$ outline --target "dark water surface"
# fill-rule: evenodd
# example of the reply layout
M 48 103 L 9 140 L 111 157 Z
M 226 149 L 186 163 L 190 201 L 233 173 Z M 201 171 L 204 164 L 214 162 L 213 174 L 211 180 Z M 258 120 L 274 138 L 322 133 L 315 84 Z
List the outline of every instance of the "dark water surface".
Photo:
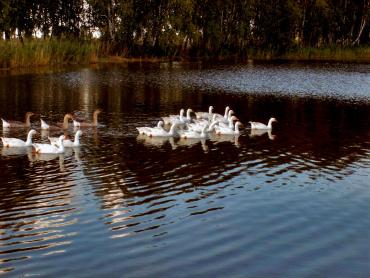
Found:
M 88 119 L 96 107 L 103 108 L 99 127 L 84 130 L 81 148 L 68 150 L 64 155 L 36 156 L 27 150 L 1 149 L 0 162 L 0 273 L 8 277 L 165 277 L 370 277 L 370 65 L 342 64 L 267 64 L 221 65 L 160 63 L 146 64 L 110 65 L 35 73 L 0 73 L 0 116 L 6 119 L 22 120 L 26 111 L 38 112 L 49 123 L 60 122 L 65 113 L 71 112 Z M 212 104 L 217 112 L 222 113 L 226 105 L 230 105 L 245 126 L 239 138 L 214 136 L 207 141 L 160 140 L 137 137 L 136 126 L 156 125 L 160 116 L 177 113 L 181 107 L 205 111 Z M 247 121 L 267 121 L 270 116 L 278 118 L 272 134 L 252 135 Z M 40 132 L 39 118 L 35 116 L 31 122 L 37 130 L 36 142 L 46 141 L 47 134 Z M 26 138 L 27 130 L 1 131 L 1 136 Z M 57 131 L 50 134 L 55 136 L 62 133 Z

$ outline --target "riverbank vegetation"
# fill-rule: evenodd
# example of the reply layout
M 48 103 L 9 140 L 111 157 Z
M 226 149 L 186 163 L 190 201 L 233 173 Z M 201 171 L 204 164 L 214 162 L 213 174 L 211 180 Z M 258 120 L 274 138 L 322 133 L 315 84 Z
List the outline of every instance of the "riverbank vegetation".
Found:
M 370 29 L 370 5 L 368 0 L 277 0 L 235 0 L 231 1 L 211 0 L 158 0 L 154 1 L 134 0 L 43 0 L 26 1 L 6 0 L 0 2 L 0 29 L 4 37 L 0 43 L 0 67 L 13 67 L 72 63 L 95 62 L 106 57 L 187 59 L 194 58 L 216 58 L 235 57 L 247 59 L 286 59 L 370 61 L 369 53 Z
M 30 39 L 21 41 L 13 39 L 12 40 L 0 41 L 0 66 L 3 68 L 26 67 L 37 66 L 56 65 L 71 64 L 92 63 L 97 62 L 99 54 L 99 43 L 93 41 L 75 40 L 37 39 Z

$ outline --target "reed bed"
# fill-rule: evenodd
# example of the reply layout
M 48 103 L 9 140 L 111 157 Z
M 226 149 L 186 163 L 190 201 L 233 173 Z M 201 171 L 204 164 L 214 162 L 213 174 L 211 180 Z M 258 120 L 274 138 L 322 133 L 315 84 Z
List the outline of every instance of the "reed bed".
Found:
M 291 50 L 280 56 L 282 59 L 295 60 L 320 61 L 335 61 L 358 62 L 370 62 L 370 47 L 349 47 L 345 48 L 335 47 L 328 47 L 324 48 L 300 48 L 295 50 Z
M 88 64 L 100 62 L 124 62 L 148 60 L 158 60 L 155 56 L 150 58 L 144 57 L 126 57 L 112 53 L 107 44 L 97 40 L 77 40 L 66 39 L 62 40 L 52 39 L 34 39 L 22 41 L 16 39 L 5 41 L 0 39 L 0 68 L 26 68 L 42 66 L 48 66 L 72 64 Z M 248 59 L 259 60 L 274 60 L 279 59 L 303 61 L 334 61 L 357 62 L 370 62 L 370 47 L 350 47 L 346 48 L 332 47 L 324 48 L 297 48 L 289 50 L 279 54 L 273 51 L 253 48 L 247 50 L 243 56 Z M 174 57 L 180 60 L 185 60 L 190 59 L 189 57 Z M 218 59 L 223 59 L 230 58 L 228 55 L 223 57 L 218 57 Z M 198 59 L 205 59 L 205 57 L 198 57 Z M 163 60 L 166 57 L 161 57 L 159 60 Z
M 0 68 L 9 68 L 28 67 L 52 65 L 74 64 L 93 63 L 97 62 L 100 48 L 97 41 L 62 40 L 51 39 L 34 39 L 30 40 L 25 40 L 22 42 L 19 40 L 0 41 Z

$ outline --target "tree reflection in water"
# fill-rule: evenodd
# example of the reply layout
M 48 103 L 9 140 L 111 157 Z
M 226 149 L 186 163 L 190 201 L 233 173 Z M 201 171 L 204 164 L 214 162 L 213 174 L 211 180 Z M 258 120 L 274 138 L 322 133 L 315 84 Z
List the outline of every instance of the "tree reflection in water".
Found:
M 39 260 L 43 254 L 80 254 L 72 258 L 79 265 L 96 258 L 82 256 L 81 249 L 100 250 L 108 260 L 113 253 L 125 262 L 127 250 L 137 250 L 141 246 L 155 252 L 147 245 L 140 245 L 138 240 L 161 239 L 178 250 L 189 244 L 178 235 L 196 231 L 192 225 L 198 221 L 206 223 L 196 227 L 209 238 L 216 235 L 207 229 L 219 229 L 222 243 L 230 234 L 248 247 L 248 242 L 266 242 L 253 236 L 261 234 L 273 239 L 286 233 L 266 234 L 270 231 L 280 231 L 281 227 L 296 227 L 303 218 L 296 211 L 305 211 L 305 229 L 310 223 L 319 230 L 323 223 L 327 225 L 328 216 L 319 204 L 331 204 L 334 197 L 341 193 L 350 200 L 344 206 L 338 205 L 338 211 L 346 211 L 351 207 L 355 220 L 361 219 L 363 203 L 367 196 L 363 189 L 368 177 L 364 172 L 370 167 L 369 154 L 370 145 L 369 102 L 363 100 L 349 101 L 351 95 L 344 101 L 325 94 L 333 87 L 331 83 L 353 77 L 352 84 L 363 78 L 361 74 L 344 75 L 339 68 L 339 76 L 329 71 L 330 80 L 321 84 L 323 97 L 301 96 L 300 92 L 288 95 L 275 91 L 259 93 L 258 88 L 241 90 L 242 79 L 249 76 L 254 68 L 261 74 L 262 69 L 276 75 L 276 87 L 281 89 L 282 84 L 298 89 L 290 80 L 299 80 L 304 88 L 308 86 L 299 67 L 290 67 L 281 73 L 273 66 L 251 66 L 245 76 L 241 67 L 238 71 L 230 70 L 223 81 L 211 79 L 225 72 L 224 68 L 211 68 L 200 70 L 191 66 L 161 68 L 157 65 L 130 64 L 125 67 L 116 66 L 51 73 L 13 75 L 0 78 L 0 110 L 4 118 L 22 119 L 26 110 L 38 113 L 51 122 L 58 122 L 68 111 L 88 116 L 98 107 L 103 109 L 100 127 L 84 129 L 81 148 L 69 149 L 63 156 L 36 156 L 28 149 L 1 148 L 0 161 L 1 182 L 0 191 L 0 222 L 3 268 L 15 268 L 14 276 L 23 274 L 15 271 L 38 264 L 22 264 L 22 260 Z M 225 105 L 231 106 L 242 123 L 247 124 L 249 120 L 264 121 L 273 116 L 279 120 L 271 132 L 261 133 L 244 128 L 239 137 L 213 136 L 206 140 L 161 139 L 138 136 L 136 126 L 154 126 L 161 116 L 178 113 L 180 108 L 191 108 L 195 111 L 205 111 L 213 104 L 217 113 L 223 113 Z M 14 137 L 23 137 L 28 130 L 9 130 L 2 133 Z M 61 131 L 37 135 L 35 141 L 46 142 L 48 136 L 59 136 Z M 333 235 L 337 227 L 330 227 L 320 235 L 321 242 L 328 242 L 324 235 Z M 314 195 L 323 202 L 313 204 L 312 191 L 327 189 L 326 194 Z M 263 256 L 271 251 L 267 245 L 258 246 L 256 256 Z M 285 80 L 285 71 L 298 72 L 295 79 Z M 314 237 L 300 229 L 302 243 Z M 55 260 L 54 270 L 70 256 L 63 256 Z M 306 203 L 317 206 L 312 211 L 298 205 Z M 347 223 L 346 215 L 337 214 L 339 222 Z M 166 242 L 166 235 L 175 235 L 180 238 Z M 205 239 L 198 236 L 198 241 L 209 249 Z M 276 200 L 268 194 L 283 193 Z M 191 258 L 195 254 L 190 252 L 180 258 Z M 70 135 L 74 134 L 72 125 L 66 132 Z M 284 241 L 294 246 L 294 238 Z M 34 121 L 33 127 L 39 130 L 39 122 Z M 325 246 L 318 246 L 316 250 L 327 250 Z M 303 257 L 296 265 L 306 263 Z M 267 227 L 263 226 L 263 219 L 267 219 Z M 295 203 L 292 199 L 300 197 L 300 201 Z M 141 263 L 141 256 L 136 256 L 137 261 Z M 220 262 L 214 259 L 211 264 Z M 112 248 L 111 238 L 115 240 Z M 19 256 L 26 258 L 18 261 Z

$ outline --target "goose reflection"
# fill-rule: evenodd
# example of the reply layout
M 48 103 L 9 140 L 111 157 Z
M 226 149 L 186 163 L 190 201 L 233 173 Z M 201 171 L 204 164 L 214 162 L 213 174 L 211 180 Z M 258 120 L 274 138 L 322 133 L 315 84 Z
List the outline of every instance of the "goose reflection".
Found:
M 35 153 L 33 156 L 33 161 L 49 161 L 54 160 L 58 158 L 60 159 L 61 157 L 64 161 L 64 154 L 50 153 Z
M 23 147 L 11 148 L 3 147 L 1 151 L 2 156 L 16 156 L 27 155 L 31 154 L 32 156 L 32 147 Z
M 209 148 L 207 144 L 206 143 L 206 139 L 202 138 L 186 138 L 188 139 L 181 138 L 177 143 L 178 146 L 183 146 L 192 147 L 199 144 L 200 142 L 202 149 L 205 153 L 209 151 Z
M 168 142 L 173 150 L 177 148 L 173 137 L 147 137 L 149 136 L 139 134 L 137 137 L 137 141 L 143 143 L 143 144 L 148 146 L 163 147 Z
M 73 147 L 72 149 L 74 153 L 74 157 L 77 162 L 81 162 L 80 153 L 80 147 Z
M 54 160 L 59 159 L 59 163 L 60 171 L 65 171 L 64 160 L 65 158 L 65 154 L 61 154 L 43 153 L 35 153 L 32 157 L 29 156 L 27 157 L 32 160 L 29 161 L 33 162 L 42 161 L 46 162 Z
M 210 138 L 213 142 L 217 144 L 219 143 L 228 142 L 233 143 L 236 147 L 240 147 L 240 144 L 239 139 L 240 135 L 217 135 L 213 134 Z
M 249 136 L 250 138 L 259 137 L 267 133 L 268 137 L 270 140 L 274 140 L 276 139 L 276 135 L 274 135 L 273 136 L 272 131 L 271 129 L 267 130 L 251 129 L 250 132 Z

